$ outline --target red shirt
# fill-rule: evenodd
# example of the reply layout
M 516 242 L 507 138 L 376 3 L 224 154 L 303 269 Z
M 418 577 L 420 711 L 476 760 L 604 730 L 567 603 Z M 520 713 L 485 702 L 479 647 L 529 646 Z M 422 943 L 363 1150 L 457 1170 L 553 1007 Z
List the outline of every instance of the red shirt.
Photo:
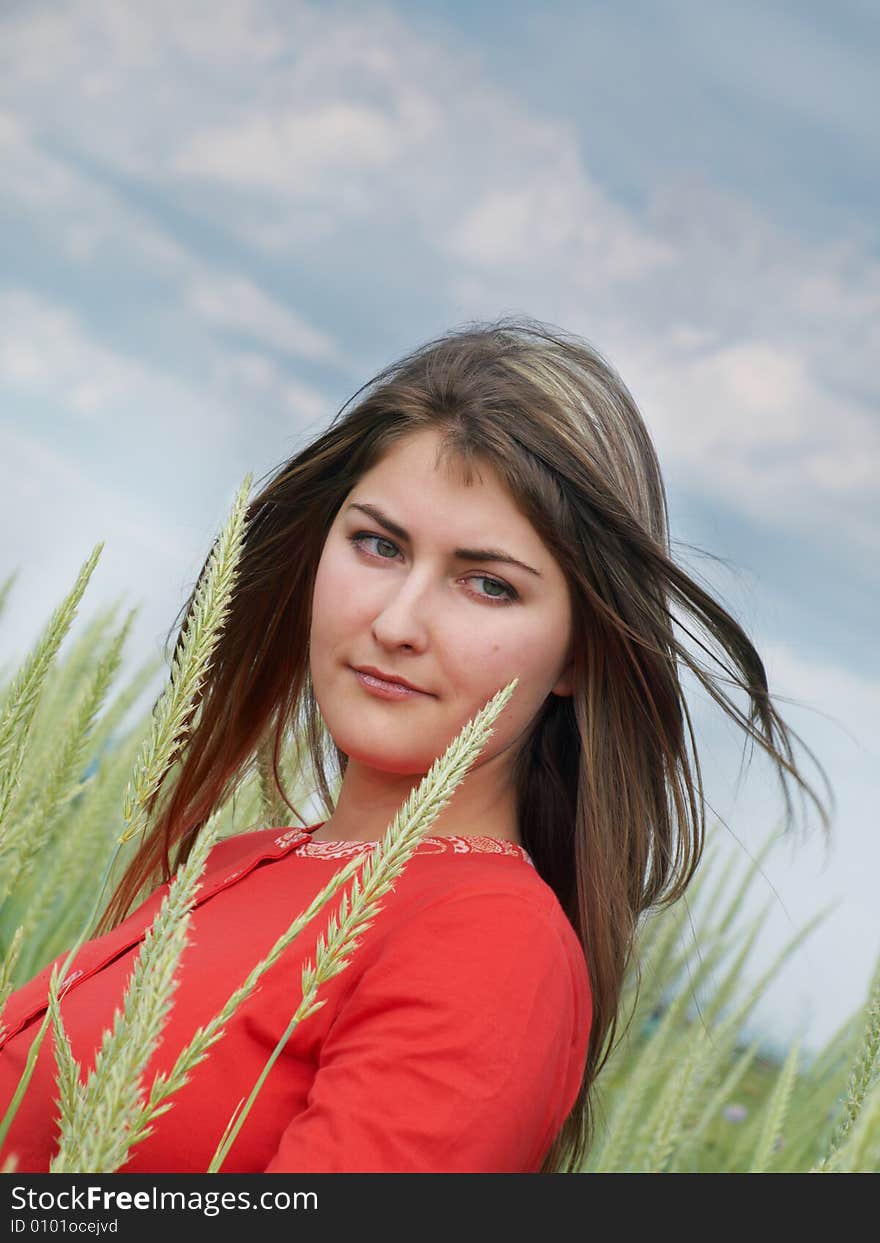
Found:
M 424 837 L 343 970 L 319 987 L 324 1006 L 300 1022 L 270 1073 L 222 1167 L 222 1172 L 536 1172 L 573 1104 L 583 1073 L 592 1012 L 588 974 L 581 945 L 553 892 L 524 849 L 512 843 L 485 837 Z M 211 851 L 180 962 L 173 1007 L 142 1083 L 169 1069 L 198 1026 L 208 1022 L 281 934 L 353 853 L 373 849 L 373 843 L 311 841 L 309 829 L 261 830 L 223 839 Z M 341 899 L 341 889 L 300 933 L 234 1016 L 147 1138 L 133 1147 L 121 1173 L 205 1172 L 231 1114 L 248 1095 L 302 997 L 301 970 Z M 81 946 L 62 989 L 61 1011 L 74 1053 L 86 1074 L 122 1000 L 144 934 L 169 887 L 164 884 L 116 929 Z M 46 1172 L 58 1145 L 54 1044 L 50 1025 L 33 1076 L 0 1155 L 0 1165 L 13 1152 L 20 1172 Z M 45 1011 L 51 964 L 7 1000 L 0 1039 L 0 1117 L 8 1105 Z

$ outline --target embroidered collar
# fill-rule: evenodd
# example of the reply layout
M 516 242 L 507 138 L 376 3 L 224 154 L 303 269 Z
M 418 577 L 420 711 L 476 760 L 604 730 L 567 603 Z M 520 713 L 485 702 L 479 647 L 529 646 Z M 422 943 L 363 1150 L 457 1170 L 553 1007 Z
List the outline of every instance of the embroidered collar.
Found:
M 534 867 L 534 861 L 525 848 L 507 840 L 478 835 L 468 836 L 459 835 L 433 836 L 426 835 L 420 840 L 414 854 L 464 854 L 477 853 L 506 855 L 522 859 Z M 307 829 L 297 828 L 288 829 L 274 839 L 274 845 L 281 848 L 290 847 L 302 855 L 310 857 L 337 859 L 347 858 L 378 845 L 376 841 L 311 841 L 311 833 L 321 827 L 322 822 Z

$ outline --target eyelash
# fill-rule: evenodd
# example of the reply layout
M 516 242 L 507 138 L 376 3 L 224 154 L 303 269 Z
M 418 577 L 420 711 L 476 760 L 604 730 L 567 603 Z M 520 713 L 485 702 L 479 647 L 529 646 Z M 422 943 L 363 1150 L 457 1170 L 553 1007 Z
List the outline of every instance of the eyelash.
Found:
M 473 593 L 478 599 L 488 602 L 492 605 L 506 606 L 518 600 L 518 594 L 515 589 L 502 581 L 486 575 L 476 575 L 472 577 L 491 582 L 505 590 L 508 594 L 506 598 L 489 596 L 478 593 Z M 361 546 L 362 542 L 367 539 L 375 539 L 387 544 L 399 551 L 393 541 L 383 536 L 367 532 L 359 532 L 347 537 L 350 543 L 363 555 L 375 560 L 390 560 L 394 558 L 383 558 L 366 552 Z

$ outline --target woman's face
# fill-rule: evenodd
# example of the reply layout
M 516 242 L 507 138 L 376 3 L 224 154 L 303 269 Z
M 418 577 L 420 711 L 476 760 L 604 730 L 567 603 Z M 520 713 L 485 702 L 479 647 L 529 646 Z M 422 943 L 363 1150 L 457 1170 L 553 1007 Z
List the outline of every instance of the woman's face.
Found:
M 458 469 L 435 465 L 439 434 L 428 428 L 397 442 L 346 496 L 325 541 L 315 583 L 310 639 L 311 676 L 318 704 L 334 743 L 354 762 L 388 773 L 422 775 L 493 695 L 517 676 L 519 683 L 495 726 L 495 731 L 474 768 L 514 746 L 551 693 L 570 695 L 571 610 L 565 575 L 491 468 L 482 464 L 470 487 L 460 481 Z M 404 678 L 422 692 L 398 699 L 382 698 L 368 688 L 355 670 L 368 665 L 392 678 Z M 475 551 L 500 551 L 524 565 L 510 564 Z M 387 523 L 364 511 L 380 510 Z

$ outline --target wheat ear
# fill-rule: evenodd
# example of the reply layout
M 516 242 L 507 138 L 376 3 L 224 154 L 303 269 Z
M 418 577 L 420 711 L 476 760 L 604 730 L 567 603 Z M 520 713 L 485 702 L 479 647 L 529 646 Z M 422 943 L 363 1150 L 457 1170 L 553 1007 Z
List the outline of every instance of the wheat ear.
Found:
M 106 1031 L 92 1071 L 82 1092 L 67 1093 L 68 1112 L 62 1114 L 59 1148 L 50 1165 L 50 1173 L 91 1172 L 115 1172 L 124 1161 L 130 1146 L 131 1117 L 141 1103 L 140 1087 L 144 1069 L 157 1046 L 173 1002 L 180 956 L 188 943 L 187 935 L 191 912 L 209 853 L 216 840 L 216 823 L 213 817 L 201 830 L 185 863 L 176 873 L 154 921 L 147 930 L 125 994 L 122 1009 L 115 1012 L 113 1031 Z M 79 1082 L 79 1067 L 70 1065 L 69 1046 L 55 1040 L 62 1094 L 66 1083 Z M 56 1030 L 62 1030 L 60 1012 L 56 1009 Z
M 19 780 L 31 725 L 44 681 L 54 658 L 76 615 L 77 608 L 103 548 L 100 542 L 83 565 L 72 589 L 54 612 L 46 628 L 9 687 L 0 714 L 0 855 L 3 841 L 2 828 L 8 807 Z
M 865 1019 L 863 1035 L 851 1072 L 841 1118 L 832 1136 L 827 1153 L 812 1168 L 810 1172 L 819 1173 L 832 1172 L 838 1165 L 837 1157 L 857 1119 L 872 1088 L 876 1082 L 880 1055 L 880 958 L 872 978 L 865 1013 Z
M 172 660 L 171 677 L 154 709 L 152 727 L 139 756 L 123 800 L 124 831 L 120 840 L 127 843 L 146 823 L 148 803 L 169 766 L 191 720 L 194 704 L 210 666 L 230 606 L 246 529 L 246 510 L 252 475 L 248 474 L 237 493 L 230 516 L 218 538 L 196 592 L 180 651 Z

